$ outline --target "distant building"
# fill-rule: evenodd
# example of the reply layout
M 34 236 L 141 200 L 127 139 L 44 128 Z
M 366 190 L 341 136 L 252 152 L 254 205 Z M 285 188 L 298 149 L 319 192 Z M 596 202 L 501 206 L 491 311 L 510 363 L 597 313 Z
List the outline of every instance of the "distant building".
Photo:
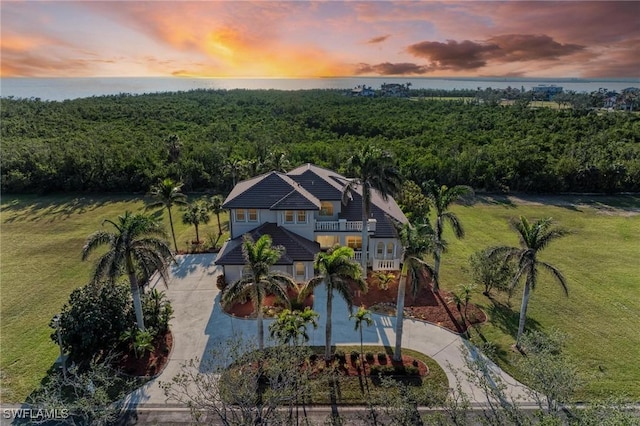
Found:
M 410 83 L 406 84 L 408 85 L 395 83 L 389 84 L 383 83 L 381 86 L 381 91 L 383 96 L 408 96 L 409 92 L 409 87 Z
M 559 86 L 551 85 L 540 85 L 532 87 L 532 91 L 534 95 L 537 99 L 551 100 L 556 95 L 563 92 L 563 88 Z
M 352 89 L 351 94 L 352 96 L 371 97 L 375 96 L 375 92 L 371 87 L 367 87 L 364 85 L 359 85 Z

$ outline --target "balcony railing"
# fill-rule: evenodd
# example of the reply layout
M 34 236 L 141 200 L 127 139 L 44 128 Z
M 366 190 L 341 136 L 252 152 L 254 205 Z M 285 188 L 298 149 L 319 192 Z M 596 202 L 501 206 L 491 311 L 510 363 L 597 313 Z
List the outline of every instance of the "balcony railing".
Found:
M 340 220 L 336 221 L 315 221 L 315 231 L 325 231 L 338 232 L 342 231 L 353 232 L 362 232 L 362 221 L 355 221 Z M 370 232 L 375 232 L 377 223 L 376 219 L 369 219 L 367 225 L 367 230 Z
M 373 259 L 372 268 L 374 271 L 385 270 L 391 270 L 395 271 L 400 270 L 400 259 Z

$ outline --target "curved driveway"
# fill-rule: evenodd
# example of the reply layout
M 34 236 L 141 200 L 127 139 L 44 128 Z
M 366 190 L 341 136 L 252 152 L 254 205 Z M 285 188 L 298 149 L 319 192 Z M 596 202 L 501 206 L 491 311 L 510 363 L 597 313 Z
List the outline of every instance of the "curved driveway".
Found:
M 157 381 L 169 381 L 178 373 L 183 362 L 196 358 L 205 360 L 210 349 L 219 343 L 239 334 L 254 340 L 256 333 L 255 321 L 232 317 L 222 312 L 219 302 L 219 292 L 215 284 L 219 270 L 213 265 L 215 254 L 178 256 L 178 264 L 173 267 L 168 288 L 160 281 L 153 284 L 166 293 L 174 309 L 174 318 L 171 323 L 174 340 L 174 345 L 169 362 L 161 375 L 127 397 L 127 405 L 147 408 L 166 407 L 165 397 Z M 475 353 L 473 346 L 456 334 L 431 324 L 411 319 L 404 319 L 403 346 L 426 354 L 439 363 L 446 372 L 451 388 L 455 388 L 456 381 L 460 380 L 462 389 L 469 397 L 472 403 L 485 404 L 486 399 L 482 391 L 467 379 L 463 373 L 468 370 L 464 362 L 463 345 L 468 347 Z M 333 308 L 333 344 L 360 344 L 359 333 L 355 331 L 353 322 L 348 319 L 348 309 L 343 300 L 336 295 Z M 364 329 L 364 343 L 370 345 L 384 345 L 393 347 L 395 343 L 395 317 L 373 314 L 373 325 Z M 326 309 L 326 292 L 321 285 L 315 292 L 314 310 L 320 314 L 320 324 L 317 330 L 310 330 L 310 345 L 324 346 L 324 321 Z M 524 397 L 526 388 L 493 364 L 489 363 L 494 372 L 499 374 L 507 388 L 507 396 Z M 453 373 L 453 369 L 458 371 L 458 378 Z

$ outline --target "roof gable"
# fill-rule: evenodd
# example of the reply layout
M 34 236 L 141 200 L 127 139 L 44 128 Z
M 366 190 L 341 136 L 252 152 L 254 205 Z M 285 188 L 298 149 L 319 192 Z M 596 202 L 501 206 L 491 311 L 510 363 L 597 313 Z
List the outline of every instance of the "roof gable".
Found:
M 320 250 L 320 246 L 317 242 L 311 241 L 296 234 L 274 223 L 265 223 L 248 233 L 255 241 L 264 235 L 271 235 L 273 246 L 281 246 L 285 248 L 285 251 L 275 265 L 290 265 L 298 261 L 313 261 L 316 255 Z M 217 265 L 244 265 L 245 261 L 242 252 L 242 237 L 238 237 L 228 242 L 225 249 L 221 251 L 215 262 Z
M 280 204 L 288 209 L 313 210 L 319 209 L 320 205 L 320 201 L 296 182 L 284 174 L 277 172 L 271 172 L 266 174 L 244 181 L 238 183 L 233 189 L 223 204 L 223 208 L 245 208 L 270 209 Z

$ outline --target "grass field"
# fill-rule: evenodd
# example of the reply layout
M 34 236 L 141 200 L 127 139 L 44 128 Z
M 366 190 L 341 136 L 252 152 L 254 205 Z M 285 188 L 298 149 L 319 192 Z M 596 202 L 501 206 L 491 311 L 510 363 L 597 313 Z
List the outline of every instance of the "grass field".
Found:
M 100 229 L 103 219 L 115 219 L 127 210 L 138 212 L 144 210 L 144 199 L 130 196 L 76 196 L 58 195 L 49 197 L 24 196 L 15 198 L 4 195 L 1 206 L 0 259 L 0 381 L 2 402 L 21 402 L 37 386 L 59 354 L 59 348 L 49 337 L 52 331 L 47 324 L 67 301 L 70 291 L 87 283 L 93 265 L 93 261 L 81 262 L 81 248 L 87 236 Z M 186 249 L 186 242 L 196 238 L 193 226 L 182 224 L 181 216 L 174 207 L 174 223 L 179 249 Z M 217 223 L 213 214 L 211 223 L 200 227 L 200 238 L 204 239 L 208 233 L 217 228 Z M 160 217 L 165 221 L 167 232 L 169 227 L 166 211 Z M 226 214 L 221 220 L 226 221 Z
M 570 296 L 566 299 L 556 284 L 544 274 L 530 301 L 528 325 L 548 329 L 556 327 L 569 335 L 567 353 L 573 357 L 588 383 L 579 396 L 584 399 L 592 399 L 610 393 L 640 400 L 640 302 L 640 270 L 638 259 L 640 252 L 640 215 L 631 213 L 640 211 L 640 198 L 632 196 L 587 200 L 547 197 L 540 203 L 484 198 L 473 205 L 453 207 L 467 230 L 467 238 L 456 241 L 447 229 L 445 236 L 449 242 L 448 252 L 444 254 L 441 275 L 444 287 L 450 289 L 469 281 L 468 258 L 475 250 L 498 244 L 518 245 L 517 238 L 508 225 L 508 219 L 521 215 L 536 218 L 549 216 L 574 233 L 550 246 L 540 257 L 560 268 L 569 280 Z M 1 402 L 21 402 L 38 384 L 57 357 L 58 348 L 50 339 L 49 320 L 63 306 L 72 290 L 86 283 L 93 264 L 80 261 L 80 251 L 85 238 L 100 227 L 104 218 L 114 219 L 126 210 L 141 211 L 144 199 L 131 196 L 43 196 L 3 197 L 1 205 L 0 254 L 0 381 L 2 388 Z M 510 346 L 514 340 L 514 321 L 519 305 L 518 294 L 512 299 L 513 309 L 492 310 L 490 302 L 478 292 L 473 301 L 485 307 L 492 320 L 478 330 L 486 339 L 498 345 L 501 365 L 509 370 Z M 179 214 L 174 214 L 178 244 L 182 250 L 187 241 L 194 238 L 193 227 L 182 225 Z M 215 228 L 215 218 L 212 223 L 202 228 L 201 238 Z

